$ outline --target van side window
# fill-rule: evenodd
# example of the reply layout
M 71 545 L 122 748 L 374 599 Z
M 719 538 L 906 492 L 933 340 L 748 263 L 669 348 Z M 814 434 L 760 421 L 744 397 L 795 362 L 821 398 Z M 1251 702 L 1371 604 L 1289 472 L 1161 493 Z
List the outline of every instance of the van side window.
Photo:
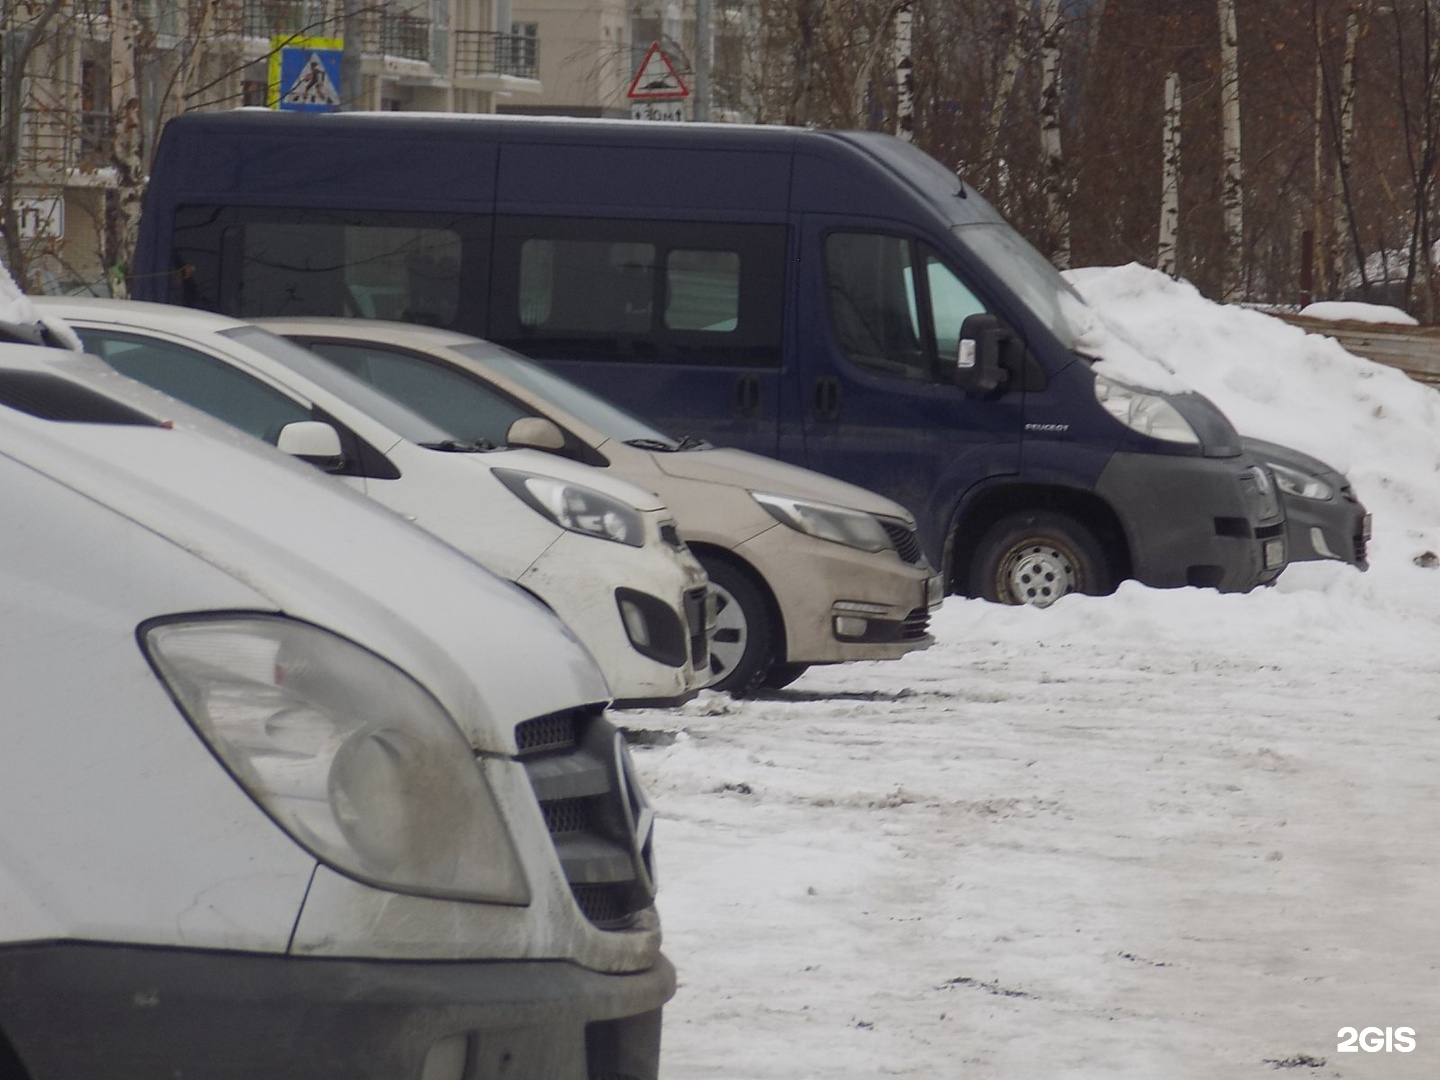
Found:
M 100 357 L 123 374 L 166 393 L 256 437 L 275 443 L 282 427 L 289 423 L 313 419 L 309 408 L 272 387 L 204 353 L 174 343 L 138 335 L 84 328 L 78 330 L 87 351 Z
M 924 264 L 934 328 L 934 334 L 938 355 L 952 365 L 957 356 L 961 331 L 964 322 L 970 315 L 984 313 L 986 308 L 965 283 L 931 251 L 922 248 Z
M 488 219 L 471 216 L 336 210 L 247 207 L 185 207 L 177 211 L 173 257 L 178 272 L 172 277 L 171 300 L 244 318 L 272 315 L 323 315 L 400 320 L 457 329 L 477 329 L 484 316 L 473 298 L 484 294 L 485 264 L 488 258 Z
M 784 225 L 503 217 L 497 220 L 490 323 L 484 336 L 538 358 L 652 360 L 761 366 L 779 366 L 788 234 Z
M 964 321 L 968 316 L 986 311 L 985 305 L 959 276 L 928 247 L 895 235 L 837 232 L 825 238 L 826 274 L 832 326 L 836 341 L 855 364 L 877 371 L 918 380 L 931 380 L 946 363 L 953 367 Z
M 826 276 L 831 320 L 837 342 L 857 365 L 892 374 L 928 380 L 933 364 L 921 330 L 911 241 L 899 237 L 879 234 L 836 232 L 827 237 L 825 247 Z
M 657 263 L 655 247 L 647 244 L 538 239 L 524 241 L 520 254 L 518 315 L 522 326 L 531 331 L 557 333 L 641 334 L 648 331 L 652 322 Z
M 729 332 L 736 329 L 739 310 L 740 259 L 738 253 L 726 251 L 673 250 L 667 262 L 665 325 L 672 329 Z

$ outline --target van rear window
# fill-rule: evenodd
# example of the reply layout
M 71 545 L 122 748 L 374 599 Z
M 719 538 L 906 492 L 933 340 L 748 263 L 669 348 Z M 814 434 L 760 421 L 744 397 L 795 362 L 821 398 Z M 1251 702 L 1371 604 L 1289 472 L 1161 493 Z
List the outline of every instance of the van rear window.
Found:
M 538 358 L 646 360 L 767 366 L 779 364 L 782 318 L 786 233 L 783 226 L 707 223 L 516 217 L 498 221 L 489 337 Z
M 488 219 L 465 215 L 411 214 L 357 210 L 187 207 L 177 212 L 171 301 L 245 318 L 273 315 L 322 315 L 390 319 L 478 332 L 484 308 L 474 300 L 484 295 L 485 261 L 488 257 Z

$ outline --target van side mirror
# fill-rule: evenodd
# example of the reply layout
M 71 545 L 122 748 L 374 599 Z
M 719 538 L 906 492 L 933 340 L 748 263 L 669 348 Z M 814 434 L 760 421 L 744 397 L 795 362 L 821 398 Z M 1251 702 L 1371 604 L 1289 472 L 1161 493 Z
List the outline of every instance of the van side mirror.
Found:
M 319 421 L 298 421 L 287 424 L 280 430 L 276 445 L 281 451 L 326 471 L 337 471 L 344 463 L 343 449 L 338 432 L 331 424 Z
M 1004 347 L 1014 340 L 1014 333 L 991 313 L 977 313 L 967 317 L 962 326 L 958 347 L 953 381 L 960 389 L 979 394 L 990 394 L 1006 385 L 1010 377 L 1010 372 L 1003 362 L 1002 353 Z
M 554 422 L 545 417 L 520 417 L 512 423 L 506 434 L 506 444 L 511 447 L 535 449 L 550 452 L 562 451 L 566 446 L 564 434 Z

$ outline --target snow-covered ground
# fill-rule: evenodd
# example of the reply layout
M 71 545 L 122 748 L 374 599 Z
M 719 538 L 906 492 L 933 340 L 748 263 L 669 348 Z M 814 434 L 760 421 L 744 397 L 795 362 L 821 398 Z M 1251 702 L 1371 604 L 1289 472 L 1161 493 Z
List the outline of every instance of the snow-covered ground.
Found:
M 658 809 L 662 915 L 681 987 L 667 1010 L 663 1075 L 669 1080 L 918 1077 L 1218 1078 L 1279 1076 L 1440 1077 L 1440 567 L 1440 394 L 1259 313 L 1213 306 L 1187 286 L 1134 266 L 1076 273 L 1077 287 L 1136 342 L 1222 406 L 1243 432 L 1296 446 L 1345 469 L 1376 520 L 1369 574 L 1331 563 L 1292 566 L 1276 587 L 1244 596 L 1124 585 L 1112 598 L 1068 597 L 1045 612 L 950 599 L 935 619 L 936 647 L 898 662 L 816 670 L 764 701 L 707 694 L 678 711 L 618 714 L 650 741 L 636 751 Z M 1413 1028 L 1414 1051 L 1336 1052 L 1342 1027 Z

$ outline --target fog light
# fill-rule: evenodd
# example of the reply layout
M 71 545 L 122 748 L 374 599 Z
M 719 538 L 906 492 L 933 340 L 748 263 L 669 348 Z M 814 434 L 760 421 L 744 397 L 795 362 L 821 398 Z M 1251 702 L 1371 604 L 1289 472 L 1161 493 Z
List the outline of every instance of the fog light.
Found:
M 637 648 L 647 648 L 650 644 L 650 635 L 648 625 L 643 613 L 635 603 L 628 599 L 620 599 L 619 607 L 628 637 Z
M 1326 542 L 1322 529 L 1317 526 L 1310 529 L 1310 540 L 1315 552 L 1325 558 L 1339 560 L 1340 556 L 1331 550 Z
M 835 616 L 834 621 L 834 629 L 837 637 L 856 639 L 864 637 L 868 627 L 868 621 L 863 618 L 852 616 Z
M 1263 549 L 1264 565 L 1267 570 L 1282 566 L 1286 559 L 1284 538 L 1275 538 L 1266 541 Z
M 464 1035 L 453 1035 L 434 1042 L 426 1055 L 420 1074 L 420 1080 L 463 1080 L 466 1071 L 468 1055 L 468 1038 Z

